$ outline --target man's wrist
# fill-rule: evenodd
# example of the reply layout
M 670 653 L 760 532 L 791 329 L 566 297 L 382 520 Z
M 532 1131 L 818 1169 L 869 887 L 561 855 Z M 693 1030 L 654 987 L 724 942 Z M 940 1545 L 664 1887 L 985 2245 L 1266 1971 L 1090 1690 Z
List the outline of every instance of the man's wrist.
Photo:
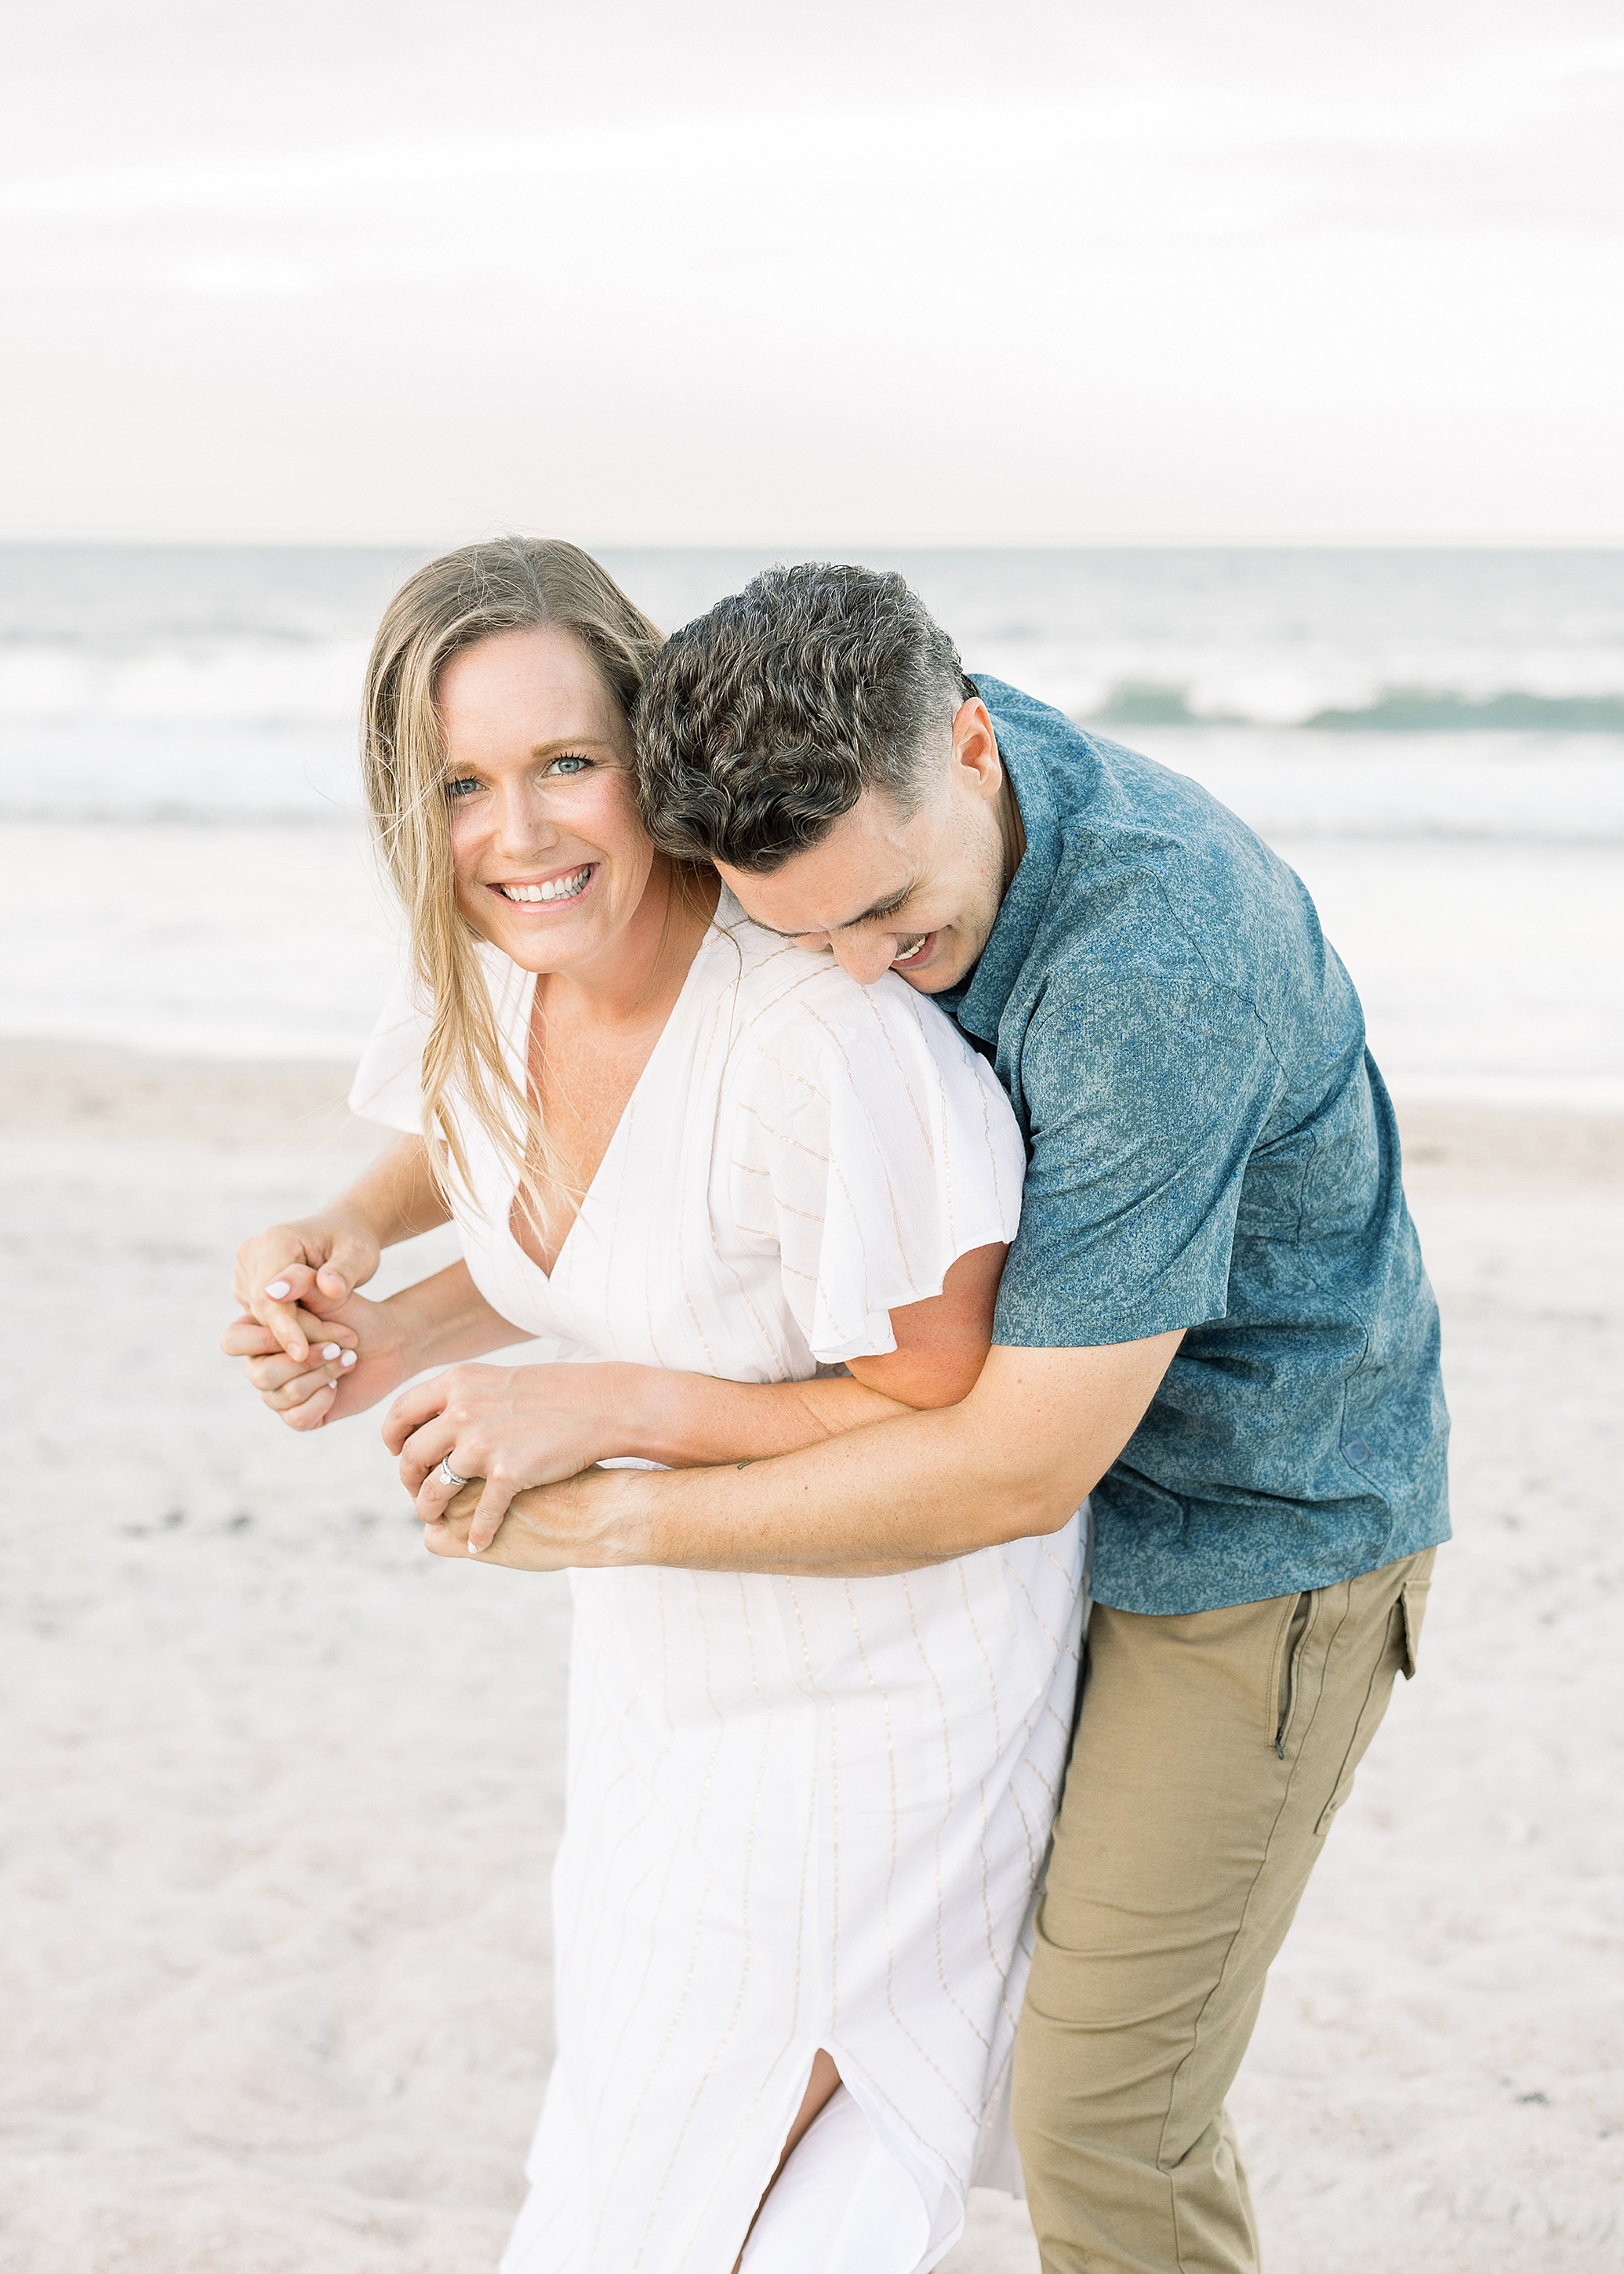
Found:
M 668 1472 L 594 1467 L 564 1487 L 546 1488 L 548 1493 L 582 1487 L 577 1502 L 581 1532 L 578 1562 L 592 1569 L 654 1564 L 661 1560 L 657 1549 L 658 1514 L 661 1483 L 668 1480 Z

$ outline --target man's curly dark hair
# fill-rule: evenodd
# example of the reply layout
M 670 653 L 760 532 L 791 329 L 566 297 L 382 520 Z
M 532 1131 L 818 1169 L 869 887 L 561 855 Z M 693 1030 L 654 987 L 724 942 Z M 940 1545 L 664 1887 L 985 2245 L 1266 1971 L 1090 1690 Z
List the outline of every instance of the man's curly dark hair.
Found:
M 673 635 L 654 661 L 632 713 L 643 821 L 658 849 L 683 863 L 717 862 L 763 875 L 813 845 L 870 788 L 886 795 L 906 816 L 918 809 L 929 786 L 934 743 L 974 688 L 966 680 L 957 650 L 899 574 L 842 564 L 808 563 L 771 568 Z

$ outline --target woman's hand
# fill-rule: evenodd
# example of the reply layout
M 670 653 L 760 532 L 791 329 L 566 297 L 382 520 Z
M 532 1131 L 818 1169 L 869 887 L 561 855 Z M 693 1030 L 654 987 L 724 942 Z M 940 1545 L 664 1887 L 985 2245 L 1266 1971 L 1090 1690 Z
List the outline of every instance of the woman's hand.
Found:
M 274 1226 L 244 1243 L 237 1251 L 232 1292 L 244 1312 L 271 1334 L 273 1344 L 302 1368 L 311 1361 L 312 1315 L 321 1324 L 378 1270 L 381 1246 L 365 1223 L 337 1212 L 329 1216 Z
M 245 1313 L 269 1329 L 289 1358 L 305 1365 L 313 1338 L 306 1313 L 325 1321 L 376 1272 L 382 1249 L 447 1221 L 447 1207 L 423 1137 L 407 1135 L 390 1147 L 337 1200 L 312 1217 L 271 1227 L 242 1245 L 237 1253 L 233 1293 Z
M 323 1318 L 304 1309 L 299 1313 L 312 1347 L 304 1359 L 291 1358 L 275 1333 L 250 1314 L 233 1321 L 220 1339 L 222 1352 L 244 1359 L 244 1374 L 267 1405 L 289 1427 L 303 1434 L 362 1411 L 394 1391 L 417 1367 L 400 1316 L 390 1303 L 378 1304 L 353 1294 Z
M 568 1478 L 599 1461 L 636 1450 L 638 1387 L 641 1378 L 658 1370 L 609 1364 L 555 1364 L 517 1367 L 457 1366 L 398 1397 L 384 1422 L 384 1441 L 400 1457 L 400 1474 L 425 1525 L 439 1525 L 453 1503 L 472 1509 L 467 1550 L 477 1555 L 489 1546 L 516 1493 Z M 463 1503 L 440 1471 L 444 1460 L 457 1478 L 482 1480 L 477 1499 Z

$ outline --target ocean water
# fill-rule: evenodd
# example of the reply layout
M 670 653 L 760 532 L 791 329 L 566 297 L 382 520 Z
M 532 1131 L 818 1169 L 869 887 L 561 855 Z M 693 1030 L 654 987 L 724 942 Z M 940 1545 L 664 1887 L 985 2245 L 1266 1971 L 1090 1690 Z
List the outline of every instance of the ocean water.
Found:
M 1202 782 L 1257 828 L 1304 877 L 1365 1000 L 1374 1051 L 1400 1093 L 1624 1107 L 1624 552 L 1206 550 L 939 551 L 866 556 L 903 568 L 958 640 L 968 666 L 1001 675 Z M 367 862 L 354 768 L 354 720 L 363 660 L 378 611 L 420 554 L 371 548 L 0 548 L 0 1033 L 119 1043 L 149 1051 L 244 1058 L 349 1058 L 367 1033 L 396 955 L 393 915 Z M 742 581 L 768 556 L 736 551 L 605 551 L 604 561 L 657 621 L 673 627 Z

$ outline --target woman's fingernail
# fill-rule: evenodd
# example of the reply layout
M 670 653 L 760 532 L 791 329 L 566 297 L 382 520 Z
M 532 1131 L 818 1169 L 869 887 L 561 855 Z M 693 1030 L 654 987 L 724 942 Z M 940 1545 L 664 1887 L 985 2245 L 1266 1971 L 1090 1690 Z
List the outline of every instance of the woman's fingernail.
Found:
M 291 1292 L 290 1283 L 284 1280 L 278 1280 L 268 1284 L 264 1291 L 265 1294 L 271 1299 L 280 1300 L 287 1298 Z
M 336 1359 L 341 1356 L 341 1346 L 336 1344 L 329 1344 L 322 1347 L 321 1355 L 324 1359 L 329 1361 Z
M 480 1545 L 477 1544 L 470 1537 L 468 1542 L 468 1552 L 471 1555 L 477 1555 L 482 1552 Z
M 341 1363 L 344 1367 L 353 1367 L 357 1362 L 357 1353 L 353 1351 L 346 1351 L 342 1353 Z

